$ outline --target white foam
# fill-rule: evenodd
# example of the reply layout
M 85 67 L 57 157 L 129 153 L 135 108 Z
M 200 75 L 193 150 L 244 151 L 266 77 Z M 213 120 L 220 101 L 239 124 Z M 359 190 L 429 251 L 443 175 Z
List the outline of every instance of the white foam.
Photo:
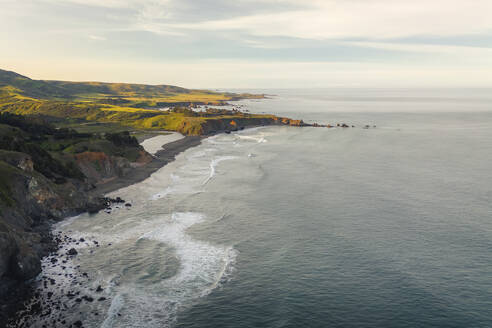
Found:
M 115 327 L 170 327 L 175 320 L 180 307 L 190 305 L 193 300 L 207 295 L 224 281 L 232 271 L 237 253 L 232 246 L 225 246 L 215 245 L 192 238 L 186 231 L 189 227 L 205 221 L 205 216 L 199 213 L 187 212 L 183 213 L 177 212 L 172 214 L 170 222 L 159 226 L 143 234 L 139 239 L 147 239 L 162 242 L 174 248 L 176 256 L 179 260 L 180 264 L 177 274 L 170 278 L 160 282 L 160 287 L 150 286 L 147 290 L 141 286 L 132 286 L 127 284 L 123 286 L 125 302 L 125 310 L 120 318 L 115 317 L 114 313 L 122 310 L 114 306 L 117 311 L 108 311 L 107 323 L 112 318 L 111 325 L 100 326 L 104 328 Z
M 210 293 L 229 278 L 238 252 L 231 246 L 213 244 L 193 238 L 186 230 L 194 225 L 205 222 L 205 216 L 199 213 L 189 212 L 177 212 L 167 215 L 168 204 L 173 204 L 176 194 L 191 194 L 204 191 L 205 186 L 216 174 L 217 167 L 222 161 L 235 159 L 239 157 L 238 152 L 230 151 L 231 141 L 242 142 L 234 136 L 225 135 L 213 138 L 217 143 L 210 143 L 184 153 L 177 160 L 175 165 L 169 165 L 154 174 L 141 185 L 119 191 L 118 195 L 126 199 L 128 193 L 134 202 L 131 211 L 115 211 L 112 216 L 102 213 L 94 217 L 84 215 L 66 220 L 57 227 L 77 240 L 83 236 L 87 243 L 66 245 L 63 253 L 73 246 L 81 252 L 69 262 L 74 274 L 80 270 L 75 266 L 88 260 L 96 266 L 88 271 L 91 280 L 75 287 L 70 279 L 56 287 L 66 290 L 85 290 L 102 285 L 109 302 L 94 302 L 90 304 L 83 303 L 83 307 L 89 307 L 104 315 L 87 319 L 84 323 L 92 327 L 167 327 L 172 326 L 181 307 L 191 305 L 193 301 Z M 149 244 L 136 242 L 142 239 L 151 240 L 171 247 L 162 247 L 163 256 L 158 259 L 172 258 L 170 263 L 156 262 L 152 263 L 158 266 L 162 264 L 162 269 L 175 275 L 163 280 L 143 283 L 125 271 L 126 265 L 134 265 L 131 258 L 126 258 L 127 254 L 120 254 L 114 250 L 139 249 L 139 244 Z M 61 273 L 54 268 L 44 268 L 43 274 L 54 277 Z M 113 266 L 101 259 L 111 254 L 116 257 Z M 154 201 L 161 198 L 169 199 L 173 202 L 164 202 L 165 207 Z M 138 259 L 146 254 L 130 253 Z M 219 156 L 225 150 L 229 154 L 238 156 Z M 141 215 L 142 206 L 150 209 Z M 101 247 L 97 248 L 92 240 L 97 240 Z
M 262 136 L 247 136 L 239 135 L 238 137 L 243 140 L 252 141 L 256 141 L 258 143 L 264 143 L 268 141 Z
M 67 218 L 60 222 L 55 225 L 55 229 L 59 229 L 70 224 L 81 216 L 82 215 L 78 215 L 71 217 Z
M 179 263 L 178 272 L 173 276 L 157 283 L 161 286 L 152 285 L 144 285 L 126 280 L 124 284 L 119 284 L 120 274 L 115 274 L 97 277 L 91 277 L 91 285 L 93 289 L 97 284 L 106 285 L 105 292 L 112 300 L 110 305 L 97 302 L 85 305 L 99 312 L 106 312 L 106 316 L 99 321 L 97 317 L 86 318 L 85 324 L 96 324 L 102 328 L 121 327 L 169 327 L 175 322 L 178 310 L 183 306 L 190 305 L 194 299 L 205 296 L 219 286 L 229 275 L 232 271 L 236 256 L 236 250 L 231 246 L 214 245 L 204 241 L 197 240 L 188 234 L 186 230 L 194 225 L 205 221 L 205 216 L 199 213 L 187 212 L 177 212 L 169 216 L 155 217 L 151 220 L 144 220 L 131 229 L 110 229 L 95 235 L 101 244 L 108 241 L 117 242 L 145 239 L 158 241 L 171 246 Z M 57 267 L 48 267 L 43 270 L 43 274 L 57 279 L 56 290 L 77 290 L 78 286 L 73 285 L 70 279 L 61 282 L 62 277 L 57 277 L 61 269 Z M 65 273 L 75 273 L 77 270 L 71 260 L 67 265 L 70 271 L 61 271 Z M 85 244 L 76 245 L 72 243 L 64 246 L 63 254 L 69 247 L 85 248 Z M 86 237 L 87 244 L 94 247 L 92 240 Z M 76 230 L 71 233 L 72 238 L 80 235 Z M 79 258 L 85 254 L 81 253 L 73 259 L 78 262 Z M 49 316 L 47 318 L 39 322 L 49 322 Z M 45 258 L 44 263 L 49 264 L 49 260 Z M 84 285 L 80 290 L 91 286 Z
M 164 190 L 160 192 L 153 195 L 151 199 L 154 200 L 155 200 L 166 197 L 166 196 L 174 191 L 174 189 L 173 188 L 169 186 Z
M 222 156 L 212 160 L 210 164 L 210 173 L 206 180 L 203 183 L 204 186 L 206 184 L 215 176 L 216 172 L 216 167 L 219 163 L 223 161 L 235 159 L 237 157 L 233 156 Z
M 233 140 L 230 135 L 215 135 L 217 136 L 210 137 L 206 139 L 205 139 L 207 143 L 214 145 L 229 145 L 233 144 Z
M 180 261 L 180 269 L 178 274 L 169 279 L 162 282 L 170 291 L 176 295 L 202 295 L 205 287 L 209 287 L 216 286 L 235 257 L 235 250 L 231 247 L 216 246 L 202 241 L 195 240 L 189 235 L 185 233 L 187 229 L 196 224 L 204 221 L 204 214 L 188 212 L 186 213 L 173 213 L 171 223 L 168 225 L 160 227 L 143 235 L 138 239 L 145 238 L 163 242 L 175 248 L 176 254 Z
M 109 328 L 113 327 L 116 319 L 124 304 L 124 300 L 122 296 L 118 293 L 113 299 L 109 308 L 107 312 L 107 315 L 100 327 L 103 328 Z

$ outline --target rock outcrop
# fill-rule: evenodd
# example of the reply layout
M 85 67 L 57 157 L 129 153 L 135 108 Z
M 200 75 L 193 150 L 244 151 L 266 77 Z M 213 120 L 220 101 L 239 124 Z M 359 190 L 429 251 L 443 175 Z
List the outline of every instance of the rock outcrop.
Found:
M 248 116 L 240 117 L 209 119 L 203 122 L 199 125 L 195 125 L 185 122 L 178 129 L 179 132 L 189 135 L 208 135 L 223 132 L 235 131 L 249 127 L 258 126 L 277 125 L 300 126 L 309 126 L 301 120 L 295 120 L 288 118 L 279 117 L 271 115 L 249 117 Z
M 7 317 L 11 315 L 20 308 L 25 297 L 31 292 L 28 281 L 36 277 L 41 271 L 41 259 L 57 247 L 52 239 L 50 225 L 65 217 L 78 214 L 88 210 L 95 212 L 107 206 L 107 200 L 92 192 L 93 184 L 113 179 L 126 174 L 130 174 L 133 168 L 144 164 L 153 158 L 143 150 L 134 162 L 122 157 L 108 155 L 104 153 L 85 153 L 77 154 L 76 161 L 78 167 L 86 177 L 85 181 L 74 179 L 66 179 L 65 183 L 57 183 L 35 170 L 31 156 L 24 153 L 9 151 L 0 151 L 0 158 L 0 323 L 0 328 L 7 321 Z
M 113 179 L 129 174 L 135 167 L 141 166 L 151 162 L 153 157 L 145 151 L 140 151 L 137 159 L 132 162 L 125 157 L 117 156 L 111 156 L 103 152 L 90 152 L 89 151 L 81 153 L 75 155 L 77 166 L 87 178 L 89 183 L 95 185 L 102 184 Z

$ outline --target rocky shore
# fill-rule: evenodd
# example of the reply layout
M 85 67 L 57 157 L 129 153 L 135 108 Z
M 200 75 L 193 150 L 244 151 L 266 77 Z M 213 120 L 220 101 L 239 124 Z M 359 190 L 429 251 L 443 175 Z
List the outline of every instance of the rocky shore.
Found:
M 199 145 L 204 137 L 202 136 L 186 136 L 185 138 L 166 144 L 164 149 L 160 150 L 154 155 L 152 160 L 144 165 L 134 169 L 130 173 L 111 180 L 103 184 L 97 185 L 95 189 L 92 191 L 93 195 L 99 195 L 108 193 L 142 181 L 149 177 L 153 173 L 165 165 L 173 161 L 178 154 L 189 148 Z
M 68 240 L 66 236 L 52 236 L 51 225 L 68 216 L 72 216 L 85 212 L 94 213 L 116 206 L 132 207 L 130 203 L 126 203 L 120 198 L 111 199 L 102 195 L 146 179 L 154 172 L 174 159 L 181 152 L 200 143 L 203 137 L 189 136 L 177 141 L 166 144 L 166 148 L 159 151 L 143 164 L 130 166 L 124 161 L 109 158 L 107 164 L 113 166 L 106 171 L 108 178 L 97 184 L 82 183 L 75 180 L 67 182 L 62 187 L 55 185 L 41 175 L 37 175 L 32 166 L 21 161 L 14 163 L 18 168 L 27 166 L 27 172 L 21 172 L 15 179 L 18 188 L 14 193 L 14 200 L 22 202 L 24 206 L 11 208 L 3 207 L 1 212 L 0 231 L 0 327 L 20 327 L 24 321 L 23 316 L 50 312 L 50 307 L 60 307 L 59 301 L 51 300 L 47 303 L 38 298 L 40 293 L 35 288 L 33 280 L 42 270 L 41 258 L 49 258 L 52 266 L 60 266 L 63 270 L 64 257 L 77 255 L 62 251 L 68 244 L 81 241 Z M 56 282 L 44 282 L 40 285 L 47 284 L 56 285 Z M 74 279 L 81 279 L 72 273 Z M 29 160 L 28 156 L 23 159 Z
M 178 154 L 191 147 L 198 146 L 206 136 L 223 132 L 228 133 L 255 126 L 278 125 L 321 127 L 331 127 L 314 124 L 307 124 L 302 121 L 274 117 L 262 120 L 239 119 L 222 121 L 217 126 L 217 120 L 206 127 L 205 136 L 187 136 L 182 139 L 168 143 L 152 156 L 141 149 L 139 154 L 132 163 L 121 157 L 98 153 L 85 152 L 77 156 L 77 163 L 87 178 L 85 182 L 70 178 L 66 183 L 59 185 L 55 184 L 35 171 L 29 157 L 18 155 L 15 162 L 10 155 L 10 164 L 16 167 L 16 187 L 13 193 L 13 198 L 16 203 L 22 203 L 23 207 L 2 207 L 0 226 L 0 327 L 19 327 L 23 326 L 24 318 L 35 313 L 48 315 L 53 307 L 57 309 L 64 306 L 66 302 L 76 303 L 94 301 L 94 291 L 88 291 L 88 295 L 72 295 L 68 292 L 67 300 L 45 299 L 40 298 L 40 291 L 35 289 L 33 281 L 42 270 L 41 259 L 51 268 L 60 268 L 61 275 L 68 279 L 88 279 L 81 268 L 66 269 L 66 257 L 77 256 L 76 251 L 68 246 L 91 241 L 95 244 L 99 241 L 72 240 L 68 237 L 59 235 L 52 236 L 51 226 L 68 216 L 73 216 L 84 212 L 95 213 L 101 210 L 109 211 L 116 206 L 131 208 L 131 204 L 119 198 L 111 199 L 103 196 L 109 193 L 144 180 L 154 172 L 175 159 Z M 63 326 L 65 320 L 66 326 L 81 327 L 82 323 L 71 322 L 61 317 L 56 319 L 55 326 Z M 41 288 L 56 287 L 57 282 L 42 280 Z

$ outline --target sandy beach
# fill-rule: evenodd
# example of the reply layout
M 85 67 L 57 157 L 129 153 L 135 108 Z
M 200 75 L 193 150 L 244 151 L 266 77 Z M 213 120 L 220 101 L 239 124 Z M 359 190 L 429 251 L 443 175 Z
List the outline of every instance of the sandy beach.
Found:
M 129 174 L 119 178 L 98 186 L 93 191 L 94 194 L 106 194 L 144 180 L 150 176 L 153 173 L 168 163 L 173 161 L 178 154 L 191 147 L 199 145 L 204 137 L 196 136 L 184 136 L 178 133 L 174 133 L 167 135 L 160 135 L 144 140 L 141 144 L 146 150 L 154 156 L 154 159 L 149 163 L 143 166 L 134 168 Z
M 186 137 L 180 133 L 176 132 L 171 132 L 168 134 L 162 135 L 158 135 L 154 137 L 148 138 L 144 140 L 140 143 L 149 154 L 155 155 L 158 151 L 162 150 L 165 145 L 175 141 L 177 141 L 182 139 Z

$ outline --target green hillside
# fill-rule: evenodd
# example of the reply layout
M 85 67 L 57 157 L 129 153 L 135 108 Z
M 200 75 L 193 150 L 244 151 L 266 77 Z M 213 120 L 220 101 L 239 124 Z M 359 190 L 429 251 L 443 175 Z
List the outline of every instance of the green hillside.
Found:
M 130 107 L 146 108 L 159 107 L 175 104 L 189 103 L 204 104 L 220 104 L 230 100 L 247 97 L 258 97 L 253 95 L 226 93 L 220 93 L 203 90 L 194 90 L 168 85 L 150 85 L 119 83 L 85 82 L 52 81 L 44 80 L 34 80 L 11 71 L 0 70 L 0 89 L 6 90 L 10 93 L 17 93 L 22 96 L 26 97 L 49 100 L 86 101 L 114 104 L 124 104 Z
M 203 127 L 213 121 L 224 119 L 245 118 L 249 119 L 271 117 L 267 115 L 252 115 L 238 112 L 206 113 L 198 114 L 189 110 L 162 111 L 158 108 L 197 105 L 221 105 L 228 101 L 249 98 L 263 98 L 263 95 L 221 93 L 204 90 L 195 90 L 166 85 L 150 85 L 115 83 L 89 82 L 73 82 L 34 80 L 10 71 L 0 70 L 0 111 L 21 115 L 41 115 L 52 119 L 53 123 L 68 124 L 84 124 L 88 122 L 96 122 L 129 127 L 137 129 L 160 129 L 171 130 L 193 135 L 203 134 L 211 130 Z M 231 125 L 231 129 L 236 127 Z

